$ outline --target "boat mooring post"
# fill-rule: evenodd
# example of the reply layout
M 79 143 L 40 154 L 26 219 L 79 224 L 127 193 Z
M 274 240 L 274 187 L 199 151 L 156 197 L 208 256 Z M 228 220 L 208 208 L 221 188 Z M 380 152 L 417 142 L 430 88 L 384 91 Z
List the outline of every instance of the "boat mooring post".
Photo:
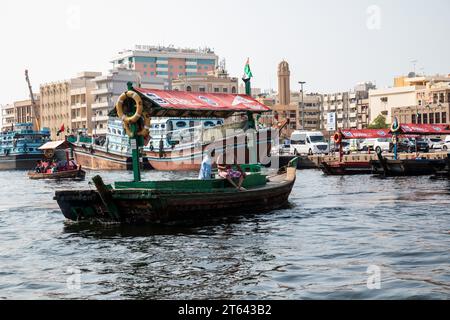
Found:
M 141 182 L 140 161 L 140 149 L 143 145 L 143 137 L 137 135 L 138 129 L 138 125 L 134 122 L 130 127 L 134 137 L 130 137 L 130 141 L 132 153 L 132 163 L 134 179 L 134 182 Z M 127 85 L 129 90 L 133 89 L 132 83 L 128 81 Z M 132 113 L 136 112 L 136 106 L 134 102 L 133 103 Z
M 248 123 L 248 129 L 253 131 L 252 132 L 252 141 L 253 141 L 251 150 L 249 150 L 249 162 L 250 164 L 254 164 L 258 163 L 258 152 L 257 154 L 258 145 L 257 140 L 256 125 L 253 112 L 248 111 L 247 113 Z M 248 79 L 243 79 L 245 84 L 245 89 L 246 95 L 250 97 L 252 96 L 251 91 L 251 78 L 246 78 Z

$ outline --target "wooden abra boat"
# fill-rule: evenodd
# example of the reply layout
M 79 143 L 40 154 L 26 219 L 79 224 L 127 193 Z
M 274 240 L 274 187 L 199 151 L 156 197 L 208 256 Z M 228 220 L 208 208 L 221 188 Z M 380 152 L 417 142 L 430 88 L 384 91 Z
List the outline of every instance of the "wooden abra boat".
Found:
M 66 218 L 73 221 L 94 220 L 104 222 L 139 223 L 155 223 L 216 217 L 223 215 L 239 215 L 245 213 L 260 213 L 278 209 L 286 205 L 296 178 L 297 158 L 290 162 L 288 168 L 282 173 L 270 178 L 260 173 L 249 173 L 244 181 L 243 187 L 248 191 L 239 191 L 224 179 L 138 182 L 117 182 L 113 185 L 105 185 L 99 175 L 93 179 L 97 190 L 64 191 L 57 191 L 54 198 L 57 202 Z
M 372 174 L 372 165 L 368 162 L 331 162 L 330 163 L 324 162 L 321 163 L 320 168 L 326 175 L 353 175 L 368 174 Z
M 28 173 L 28 177 L 33 180 L 39 180 L 50 179 L 54 180 L 69 179 L 84 180 L 86 173 L 81 166 L 76 164 L 69 156 L 70 143 L 66 141 L 56 141 L 52 142 L 49 142 L 38 148 L 43 151 L 47 164 L 41 166 L 41 165 L 36 166 L 35 171 L 31 171 Z M 51 162 L 55 165 L 50 166 Z
M 414 159 L 404 159 L 400 160 L 390 159 L 384 158 L 381 154 L 377 154 L 378 156 L 378 160 L 373 160 L 369 163 L 371 163 L 374 174 L 382 175 L 390 177 L 397 176 L 413 176 L 432 175 L 445 169 L 447 163 L 447 159 L 424 159 L 420 158 Z
M 82 170 L 81 166 L 78 166 L 76 170 L 71 170 L 61 171 L 53 173 L 44 173 L 30 172 L 28 173 L 28 177 L 33 180 L 51 179 L 56 180 L 65 179 L 84 180 L 86 175 L 86 171 Z

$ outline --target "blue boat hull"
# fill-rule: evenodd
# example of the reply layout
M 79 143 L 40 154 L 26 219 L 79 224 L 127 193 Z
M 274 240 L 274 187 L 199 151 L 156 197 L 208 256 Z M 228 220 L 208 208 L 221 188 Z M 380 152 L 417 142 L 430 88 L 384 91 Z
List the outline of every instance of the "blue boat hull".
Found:
M 43 154 L 24 154 L 20 155 L 16 155 L 0 156 L 0 170 L 31 170 L 35 168 L 38 160 L 43 160 L 44 157 Z

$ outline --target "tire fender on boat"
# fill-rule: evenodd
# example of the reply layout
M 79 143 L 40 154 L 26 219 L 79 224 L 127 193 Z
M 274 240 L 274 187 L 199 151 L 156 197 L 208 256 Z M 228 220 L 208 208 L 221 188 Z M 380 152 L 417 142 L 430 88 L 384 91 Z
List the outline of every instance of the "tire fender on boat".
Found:
M 334 135 L 334 140 L 336 144 L 340 144 L 342 141 L 342 139 L 343 137 L 341 132 L 336 132 Z

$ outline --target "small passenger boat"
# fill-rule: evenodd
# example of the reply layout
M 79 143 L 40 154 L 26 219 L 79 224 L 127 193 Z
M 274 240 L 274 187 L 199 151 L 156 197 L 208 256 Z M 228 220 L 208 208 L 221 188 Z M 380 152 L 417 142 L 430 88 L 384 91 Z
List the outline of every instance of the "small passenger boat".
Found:
M 28 177 L 33 180 L 42 180 L 46 179 L 57 180 L 65 179 L 84 180 L 86 175 L 85 171 L 71 159 L 69 155 L 70 143 L 66 141 L 56 141 L 52 142 L 49 142 L 38 148 L 43 151 L 46 159 L 44 162 L 39 162 L 36 166 L 35 170 L 28 173 Z
M 73 221 L 90 221 L 132 223 L 161 223 L 219 217 L 225 215 L 240 215 L 246 213 L 262 213 L 281 208 L 286 205 L 296 179 L 297 158 L 290 162 L 289 166 L 281 173 L 269 178 L 260 172 L 248 173 L 243 185 L 246 191 L 239 191 L 224 179 L 133 182 L 117 182 L 113 185 L 105 185 L 99 175 L 93 179 L 97 190 L 65 191 L 57 191 L 54 198 L 57 202 L 66 218 Z
M 372 167 L 369 162 L 361 161 L 363 162 L 341 162 L 335 161 L 337 162 L 322 162 L 320 165 L 320 169 L 327 175 L 355 175 L 368 174 L 372 174 Z

